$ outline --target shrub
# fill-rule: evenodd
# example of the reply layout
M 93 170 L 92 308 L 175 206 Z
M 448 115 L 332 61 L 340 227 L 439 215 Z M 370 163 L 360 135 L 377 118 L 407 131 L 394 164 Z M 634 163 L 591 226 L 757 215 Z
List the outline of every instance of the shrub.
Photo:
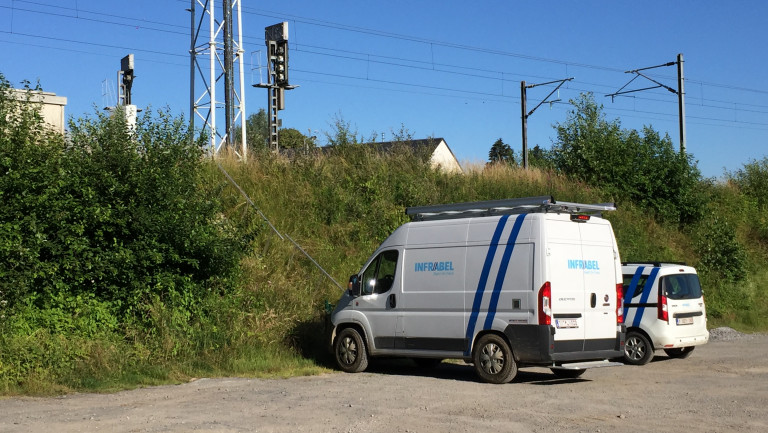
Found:
M 210 185 L 203 184 L 203 149 L 200 143 L 194 142 L 183 118 L 174 118 L 166 112 L 148 113 L 141 118 L 135 130 L 130 130 L 121 115 L 103 115 L 71 122 L 69 141 L 45 132 L 35 111 L 4 97 L 2 105 L 16 105 L 20 116 L 12 116 L 2 124 L 2 133 L 0 193 L 4 204 L 0 210 L 0 285 L 11 306 L 32 298 L 41 309 L 60 297 L 93 296 L 99 300 L 113 303 L 121 314 L 141 312 L 151 295 L 186 308 L 212 290 L 226 289 L 236 275 L 239 260 L 249 239 L 230 227 L 230 223 L 221 217 L 220 205 Z

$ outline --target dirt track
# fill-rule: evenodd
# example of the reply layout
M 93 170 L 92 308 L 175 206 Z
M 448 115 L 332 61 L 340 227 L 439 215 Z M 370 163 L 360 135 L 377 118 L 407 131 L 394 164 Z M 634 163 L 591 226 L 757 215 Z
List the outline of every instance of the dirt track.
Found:
M 181 385 L 148 388 L 106 395 L 81 394 L 55 398 L 16 398 L 0 400 L 0 432 L 81 432 L 92 431 L 129 432 L 205 431 L 222 432 L 256 431 L 261 432 L 472 432 L 487 429 L 522 432 L 635 432 L 639 431 L 744 432 L 768 431 L 768 336 L 733 337 L 729 334 L 697 349 L 689 359 L 669 359 L 659 351 L 654 361 L 645 367 L 628 366 L 588 370 L 579 380 L 558 380 L 546 369 L 523 369 L 510 385 L 479 384 L 470 365 L 444 364 L 433 370 L 418 370 L 407 360 L 375 362 L 364 374 L 335 374 L 279 380 L 227 379 L 202 379 Z

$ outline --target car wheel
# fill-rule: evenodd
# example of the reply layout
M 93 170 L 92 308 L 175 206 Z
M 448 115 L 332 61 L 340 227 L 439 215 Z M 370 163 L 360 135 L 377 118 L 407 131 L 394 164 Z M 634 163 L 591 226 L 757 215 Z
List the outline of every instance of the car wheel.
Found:
M 675 358 L 684 359 L 689 357 L 693 351 L 696 346 L 690 346 L 688 347 L 676 348 L 668 349 L 664 349 L 664 352 L 671 358 Z
M 551 370 L 554 374 L 556 376 L 560 378 L 577 378 L 584 374 L 585 369 L 580 369 L 576 370 L 568 369 L 552 368 Z
M 642 334 L 631 330 L 626 337 L 624 355 L 623 359 L 626 363 L 634 365 L 645 365 L 652 359 L 654 350 L 648 339 Z
M 493 334 L 486 334 L 479 339 L 474 350 L 473 358 L 475 371 L 482 380 L 489 383 L 500 384 L 510 382 L 515 376 L 517 372 L 517 366 L 513 357 L 511 349 L 504 339 L 497 335 Z
M 341 370 L 352 373 L 361 372 L 367 368 L 368 363 L 368 359 L 364 340 L 356 329 L 352 328 L 346 328 L 340 332 L 335 341 L 334 348 L 335 358 L 338 365 Z

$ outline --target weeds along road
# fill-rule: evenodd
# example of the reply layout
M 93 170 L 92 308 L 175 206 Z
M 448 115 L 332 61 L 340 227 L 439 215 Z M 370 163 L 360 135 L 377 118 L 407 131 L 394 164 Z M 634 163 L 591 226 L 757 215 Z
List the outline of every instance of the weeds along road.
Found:
M 472 432 L 486 429 L 520 432 L 635 432 L 639 431 L 746 432 L 768 431 L 768 336 L 740 336 L 736 338 L 720 338 L 696 349 L 689 359 L 669 359 L 660 351 L 653 362 L 643 367 L 627 366 L 589 370 L 578 380 L 558 380 L 546 369 L 523 369 L 510 385 L 479 384 L 470 365 L 444 364 L 430 371 L 418 370 L 407 360 L 375 362 L 368 372 L 359 374 L 334 374 L 278 380 L 234 379 L 203 379 L 176 386 L 154 387 L 105 395 L 80 394 L 54 398 L 9 398 L 0 400 L 0 432 L 167 432 L 200 431 L 227 432 Z

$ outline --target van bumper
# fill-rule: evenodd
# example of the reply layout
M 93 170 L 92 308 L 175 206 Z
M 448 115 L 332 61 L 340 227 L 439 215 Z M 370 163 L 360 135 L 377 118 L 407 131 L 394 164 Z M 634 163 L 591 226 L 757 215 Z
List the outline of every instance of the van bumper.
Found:
M 510 342 L 516 361 L 531 364 L 549 364 L 567 361 L 580 361 L 618 358 L 622 356 L 624 343 L 624 327 L 617 331 L 615 338 L 580 340 L 554 341 L 555 328 L 549 325 L 519 325 L 508 325 L 504 332 Z

